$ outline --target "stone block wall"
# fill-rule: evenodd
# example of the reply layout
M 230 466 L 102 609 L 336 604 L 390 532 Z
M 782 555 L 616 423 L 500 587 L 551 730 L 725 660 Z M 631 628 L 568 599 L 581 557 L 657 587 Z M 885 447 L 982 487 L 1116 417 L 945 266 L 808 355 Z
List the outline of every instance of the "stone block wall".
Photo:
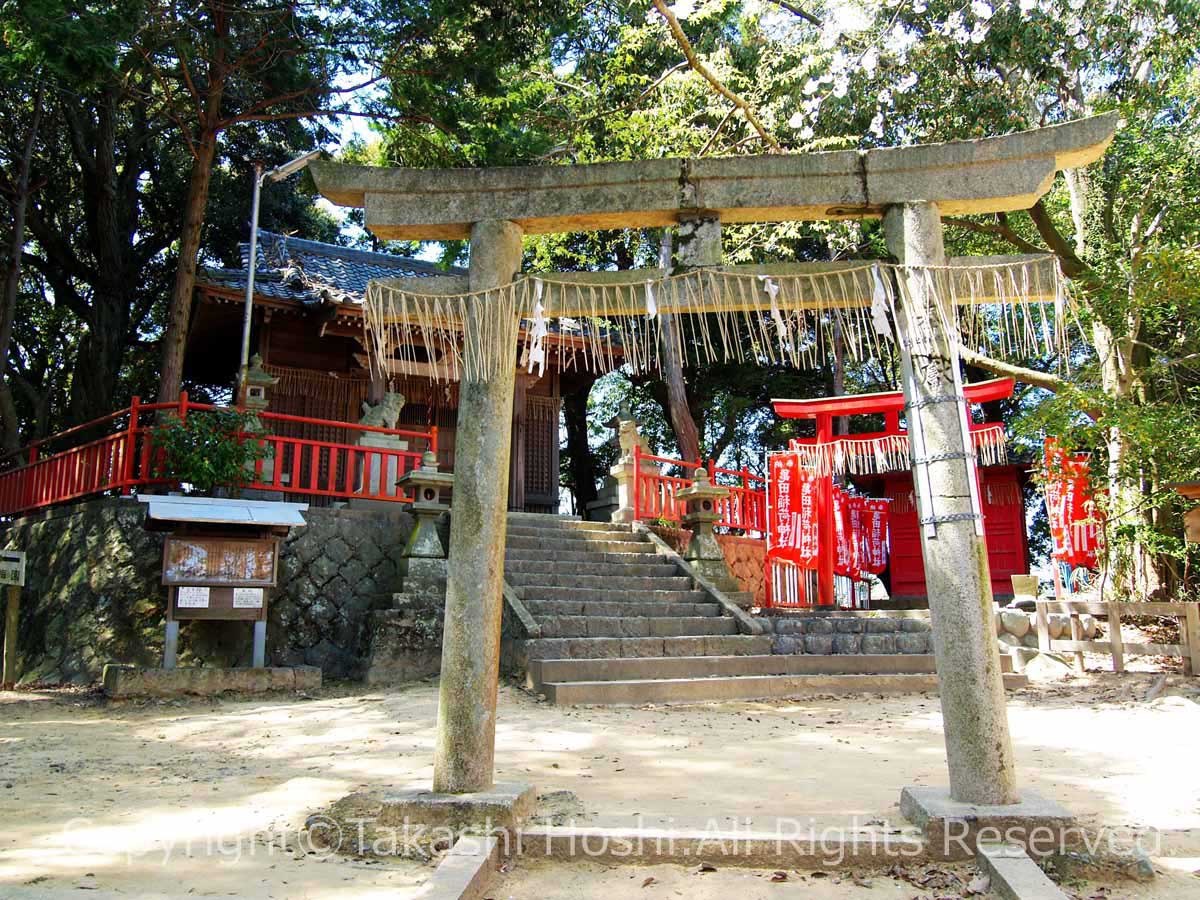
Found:
M 766 548 L 764 539 L 757 539 L 728 534 L 717 534 L 716 538 L 732 575 L 738 583 L 739 590 L 753 595 L 753 606 L 761 608 L 766 598 L 765 561 Z M 689 529 L 651 525 L 651 529 L 678 553 L 684 554 L 693 534 Z
M 130 499 L 104 499 L 67 506 L 20 519 L 0 530 L 0 546 L 28 551 L 27 586 L 23 593 L 18 639 L 22 681 L 67 681 L 85 683 L 98 679 L 106 662 L 156 666 L 161 660 L 166 590 L 161 584 L 162 535 L 144 530 L 144 505 Z M 270 602 L 268 625 L 268 665 L 319 665 L 327 678 L 361 677 L 368 654 L 370 611 L 390 605 L 391 595 L 400 588 L 400 556 L 413 522 L 406 512 L 317 508 L 306 512 L 307 527 L 293 530 L 281 548 L 279 584 Z M 252 631 L 247 623 L 187 622 L 181 628 L 180 665 L 249 665 Z
M 788 615 L 764 616 L 757 618 L 773 637 L 772 653 L 784 655 L 801 654 L 834 655 L 861 654 L 882 655 L 931 653 L 929 620 L 923 617 L 843 616 L 831 613 L 827 615 Z
M 738 582 L 740 590 L 753 595 L 753 606 L 762 607 L 766 601 L 766 589 L 765 566 L 766 549 L 765 540 L 725 534 L 719 534 L 716 539 L 721 548 L 730 571 Z

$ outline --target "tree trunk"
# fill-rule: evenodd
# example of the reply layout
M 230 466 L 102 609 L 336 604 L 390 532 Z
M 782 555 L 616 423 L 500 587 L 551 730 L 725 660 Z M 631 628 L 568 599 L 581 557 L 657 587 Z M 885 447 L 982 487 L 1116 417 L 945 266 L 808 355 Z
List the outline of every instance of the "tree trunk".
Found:
M 168 313 L 168 321 L 162 341 L 162 360 L 158 396 L 159 402 L 169 402 L 177 397 L 181 389 L 184 358 L 193 302 L 194 285 L 207 199 L 216 149 L 217 129 L 208 129 L 203 133 L 197 146 L 191 174 L 181 237 L 177 271 Z
M 845 396 L 845 341 L 840 323 L 835 317 L 834 321 L 833 342 L 832 380 L 831 388 L 833 397 Z M 849 416 L 835 416 L 832 423 L 834 435 L 849 435 Z
M 584 383 L 576 390 L 562 397 L 568 452 L 577 514 L 586 515 L 586 505 L 598 499 L 596 465 L 588 439 L 587 407 L 593 380 Z
M 68 404 L 69 421 L 77 425 L 107 415 L 120 405 L 116 398 L 119 375 L 125 356 L 125 337 L 127 333 L 129 316 L 129 302 L 127 296 L 115 291 L 115 285 L 112 290 L 98 291 L 93 298 L 87 319 L 87 331 L 80 340 L 75 359 L 75 373 L 87 373 L 87 377 L 72 378 Z
M 675 436 L 680 458 L 689 462 L 702 463 L 700 432 L 689 405 L 686 383 L 683 372 L 683 354 L 677 331 L 677 322 L 673 316 L 663 315 L 661 319 L 661 331 L 662 377 L 666 387 L 667 411 Z M 704 219 L 681 222 L 680 257 L 680 272 L 699 265 L 720 264 L 720 220 Z M 670 232 L 664 232 L 660 246 L 660 267 L 671 274 L 672 243 Z
M 12 200 L 12 237 L 9 249 L 9 260 L 0 307 L 0 446 L 6 454 L 18 449 L 20 442 L 20 429 L 10 381 L 7 375 L 7 365 L 19 291 L 22 252 L 25 244 L 26 217 L 31 190 L 31 172 L 33 151 L 39 129 L 42 111 L 43 87 L 39 83 L 33 101 L 33 111 L 28 133 L 22 149 L 15 180 L 15 193 Z

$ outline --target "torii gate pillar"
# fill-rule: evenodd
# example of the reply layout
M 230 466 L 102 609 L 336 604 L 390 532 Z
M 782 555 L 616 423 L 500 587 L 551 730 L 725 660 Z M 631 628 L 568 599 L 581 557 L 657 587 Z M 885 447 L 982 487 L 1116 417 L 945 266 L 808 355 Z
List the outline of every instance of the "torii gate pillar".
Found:
M 489 791 L 493 787 L 495 735 L 510 454 L 516 359 L 487 380 L 461 379 L 457 429 L 456 477 L 450 533 L 433 791 L 456 794 Z M 470 291 L 485 291 L 509 285 L 521 267 L 522 228 L 511 221 L 495 220 L 476 223 L 471 230 L 469 277 Z M 474 299 L 474 303 L 487 303 L 486 295 Z
M 922 547 L 927 583 L 950 782 L 950 800 L 965 804 L 1006 805 L 1018 803 L 1013 752 L 1008 728 L 985 541 L 977 531 L 971 501 L 972 449 L 964 444 L 960 380 L 954 376 L 958 357 L 937 328 L 934 341 L 911 348 L 912 378 L 906 377 L 904 387 L 912 435 L 914 418 L 919 418 L 924 437 L 923 460 L 918 458 L 918 442 L 912 442 L 914 486 L 928 473 L 929 496 L 916 491 L 920 519 L 934 528 L 922 531 Z M 917 266 L 945 265 L 940 213 L 935 203 L 916 203 L 891 206 L 883 217 L 887 248 L 903 264 Z M 929 290 L 922 271 L 911 275 L 905 289 L 917 295 Z M 906 346 L 908 325 L 901 314 L 897 327 L 902 348 Z

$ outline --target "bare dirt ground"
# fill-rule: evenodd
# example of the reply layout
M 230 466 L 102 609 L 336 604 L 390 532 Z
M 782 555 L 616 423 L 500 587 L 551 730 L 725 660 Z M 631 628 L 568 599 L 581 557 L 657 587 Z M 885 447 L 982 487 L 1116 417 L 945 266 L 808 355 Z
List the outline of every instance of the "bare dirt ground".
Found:
M 95 891 L 84 896 L 399 897 L 414 895 L 431 870 L 420 863 L 383 863 L 306 853 L 299 836 L 307 816 L 349 792 L 431 781 L 437 685 L 424 683 L 384 693 L 334 685 L 315 696 L 109 704 L 77 691 L 0 692 L 0 897 L 78 896 L 80 886 Z M 775 827 L 780 819 L 816 827 L 893 821 L 902 785 L 946 783 L 938 698 L 920 695 L 613 709 L 551 707 L 511 687 L 501 688 L 496 777 L 533 782 L 541 792 L 574 791 L 580 824 Z M 1010 722 L 1023 784 L 1063 803 L 1090 826 L 1141 838 L 1163 876 L 1153 885 L 1078 886 L 1079 897 L 1183 899 L 1200 892 L 1200 769 L 1193 758 L 1200 733 L 1200 678 L 1096 674 L 1011 694 Z M 588 897 L 583 884 L 609 884 L 605 896 L 713 896 L 795 888 L 827 879 L 770 882 L 770 874 L 723 869 L 700 886 L 675 867 L 610 872 L 604 868 L 536 865 L 519 861 L 497 888 L 496 897 Z M 814 897 L 836 888 L 885 898 L 893 881 L 873 875 L 871 888 L 829 880 Z M 907 896 L 935 896 L 906 885 Z

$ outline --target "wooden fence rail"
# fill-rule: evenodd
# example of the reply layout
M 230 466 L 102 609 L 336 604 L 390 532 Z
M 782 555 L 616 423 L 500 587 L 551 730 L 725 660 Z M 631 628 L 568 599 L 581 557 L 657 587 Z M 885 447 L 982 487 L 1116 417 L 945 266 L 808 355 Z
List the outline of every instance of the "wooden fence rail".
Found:
M 1076 670 L 1082 671 L 1084 666 L 1083 653 L 1087 651 L 1111 654 L 1114 672 L 1124 672 L 1126 656 L 1141 655 L 1178 657 L 1183 659 L 1185 672 L 1190 675 L 1200 675 L 1200 604 L 1192 602 L 1166 602 L 1124 603 L 1116 601 L 1036 601 L 1036 620 L 1039 648 L 1044 652 L 1060 651 L 1074 653 Z M 1178 619 L 1182 643 L 1166 644 L 1146 642 L 1126 643 L 1121 634 L 1121 615 L 1128 617 L 1153 616 Z M 1085 640 L 1079 616 L 1087 614 L 1103 618 L 1108 622 L 1108 640 Z M 1050 637 L 1049 618 L 1050 613 L 1068 614 L 1071 638 L 1054 640 Z

